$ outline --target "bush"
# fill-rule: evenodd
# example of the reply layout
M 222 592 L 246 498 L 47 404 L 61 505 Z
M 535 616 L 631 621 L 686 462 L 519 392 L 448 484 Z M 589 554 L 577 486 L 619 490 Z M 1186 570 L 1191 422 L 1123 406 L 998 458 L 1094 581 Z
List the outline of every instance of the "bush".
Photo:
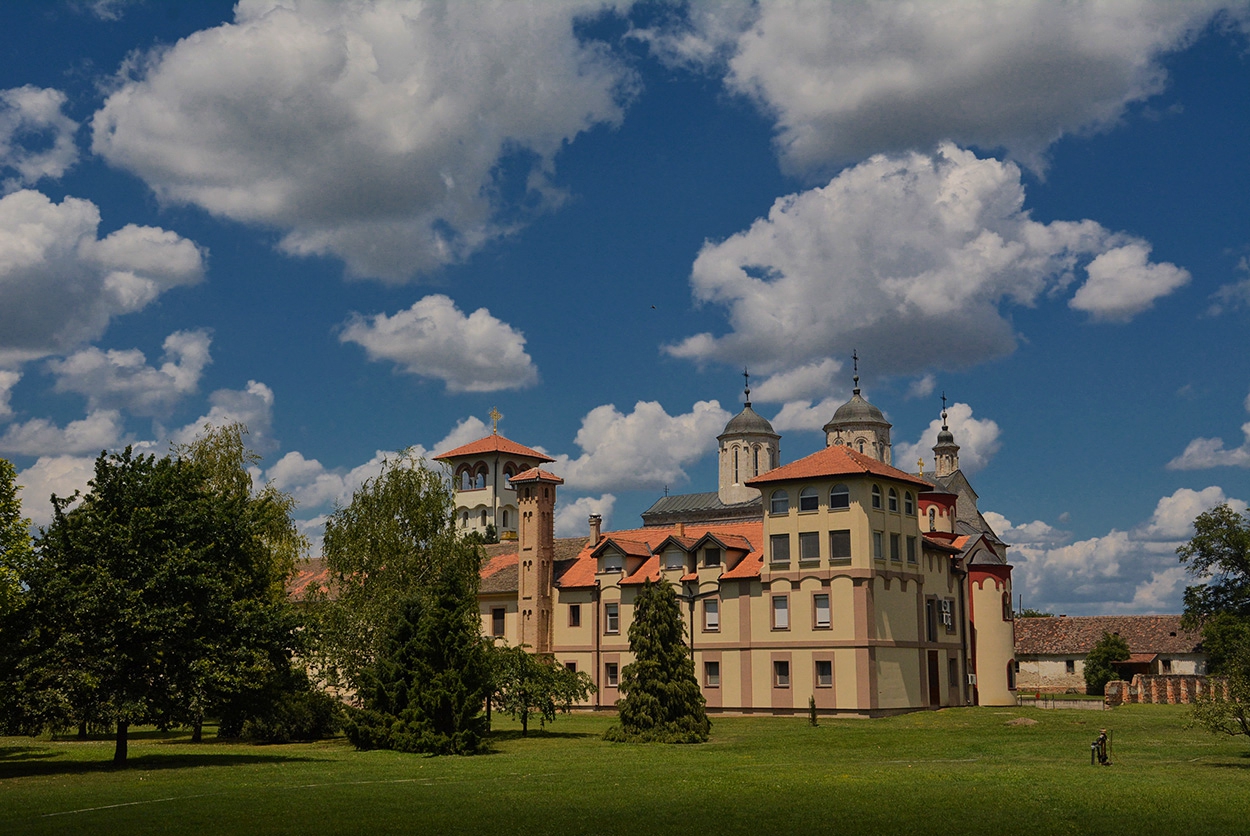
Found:
M 1130 652 L 1125 640 L 1119 636 L 1104 632 L 1103 636 L 1087 655 L 1084 666 L 1084 674 L 1087 694 L 1100 696 L 1104 694 L 1106 683 L 1119 678 L 1119 673 L 1111 662 L 1129 659 Z
M 246 719 L 241 726 L 241 739 L 257 743 L 284 743 L 322 739 L 331 736 L 340 729 L 342 715 L 341 704 L 329 694 L 311 689 L 284 694 L 265 715 Z

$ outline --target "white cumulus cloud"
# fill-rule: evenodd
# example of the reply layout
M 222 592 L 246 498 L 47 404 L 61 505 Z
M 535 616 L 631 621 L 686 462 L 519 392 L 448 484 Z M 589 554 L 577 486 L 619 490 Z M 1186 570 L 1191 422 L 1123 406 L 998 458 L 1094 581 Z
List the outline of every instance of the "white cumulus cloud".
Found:
M 105 351 L 92 347 L 74 353 L 62 360 L 49 361 L 49 368 L 56 378 L 55 391 L 72 392 L 86 396 L 89 408 L 122 408 L 135 415 L 165 415 L 182 398 L 197 391 L 202 371 L 211 362 L 210 353 L 211 336 L 204 330 L 174 332 L 164 340 L 164 361 L 159 368 L 149 365 L 139 349 Z
M 199 282 L 204 273 L 204 253 L 192 242 L 162 228 L 128 225 L 100 239 L 96 237 L 101 215 L 91 201 L 67 197 L 58 205 L 38 191 L 22 190 L 0 198 L 0 299 L 0 364 L 64 353 L 101 335 L 113 317 L 140 310 L 170 288 Z
M 665 349 L 672 355 L 701 362 L 732 361 L 770 372 L 787 372 L 859 349 L 883 373 L 921 373 L 935 366 L 967 366 L 1014 350 L 1017 336 L 1003 310 L 1010 305 L 1032 306 L 1044 294 L 1059 294 L 1086 272 L 1095 286 L 1080 304 L 1099 314 L 1122 316 L 1173 289 L 1180 268 L 1143 261 L 1149 245 L 1123 233 L 1113 233 L 1093 221 L 1037 223 L 1024 208 L 1025 191 L 1016 165 L 983 158 L 947 143 L 933 155 L 876 156 L 843 171 L 825 186 L 777 199 L 766 217 L 722 242 L 706 242 L 693 264 L 691 282 L 696 302 L 726 307 L 731 331 L 725 335 L 697 334 Z M 1089 274 L 1089 268 L 1109 253 L 1115 253 Z
M 598 497 L 586 496 L 570 501 L 560 500 L 556 509 L 554 522 L 555 536 L 566 537 L 582 535 L 589 536 L 589 515 L 596 513 L 602 516 L 602 531 L 611 531 L 611 518 L 616 498 L 612 493 L 605 493 Z
M 520 388 L 531 385 L 538 380 L 537 370 L 525 349 L 525 337 L 521 332 L 491 315 L 485 307 L 466 316 L 445 294 L 427 296 L 392 316 L 382 313 L 367 317 L 358 314 L 349 319 L 339 339 L 361 345 L 372 360 L 391 360 L 405 372 L 444 381 L 449 392 L 485 392 Z
M 146 56 L 93 117 L 93 151 L 142 178 L 164 203 L 195 204 L 216 215 L 280 230 L 282 251 L 299 255 L 334 255 L 344 260 L 350 274 L 398 281 L 464 258 L 488 241 L 513 229 L 524 211 L 559 199 L 549 183 L 557 153 L 580 133 L 600 124 L 618 124 L 634 83 L 632 73 L 601 44 L 579 39 L 574 25 L 613 6 L 602 2 L 489 3 L 419 0 L 332 3 L 309 0 L 241 0 L 232 22 L 199 32 Z M 504 198 L 509 188 L 525 195 L 518 200 Z M 504 170 L 517 170 L 516 183 L 504 179 Z
M 697 401 L 688 413 L 670 416 L 659 403 L 639 401 L 631 413 L 622 413 L 613 405 L 602 405 L 592 410 L 584 417 L 574 442 L 584 452 L 575 458 L 567 455 L 557 456 L 551 470 L 564 477 L 569 489 L 581 491 L 653 488 L 684 483 L 689 479 L 684 468 L 715 449 L 715 439 L 732 416 L 715 401 Z
M 931 147 L 943 139 L 988 148 L 1005 147 L 1017 158 L 1042 168 L 1045 148 L 1063 135 L 1104 130 L 1116 124 L 1129 104 L 1145 100 L 1166 87 L 1163 57 L 1189 44 L 1220 9 L 1240 3 L 1159 1 L 1054 3 L 1050 0 L 832 3 L 799 3 L 786 0 L 763 0 L 752 9 L 740 3 L 691 5 L 691 14 L 645 34 L 668 59 L 706 65 L 724 74 L 727 88 L 751 98 L 777 124 L 776 149 L 791 170 L 818 170 L 863 158 L 872 153 Z
M 122 441 L 124 430 L 121 414 L 116 410 L 94 410 L 82 419 L 70 422 L 61 428 L 45 418 L 36 418 L 22 423 L 10 424 L 0 439 L 0 451 L 16 455 L 35 456 L 99 453 L 103 450 L 116 448 Z
M 1242 425 L 1243 442 L 1239 447 L 1227 448 L 1223 439 L 1202 437 L 1191 440 L 1180 455 L 1168 462 L 1167 468 L 1174 470 L 1192 470 L 1226 466 L 1250 468 L 1250 421 Z M 1250 413 L 1250 395 L 1246 396 L 1244 407 Z
M 77 161 L 78 151 L 74 139 L 78 124 L 61 112 L 67 98 L 61 91 L 26 85 L 18 88 L 0 90 L 0 173 L 12 172 L 0 181 L 0 191 L 6 192 L 33 185 L 43 178 L 58 178 Z
M 209 425 L 219 427 L 234 423 L 242 423 L 248 428 L 248 445 L 259 451 L 271 450 L 275 443 L 270 437 L 274 399 L 273 389 L 263 383 L 250 379 L 243 390 L 218 389 L 209 396 L 210 408 L 206 414 L 169 434 L 171 442 L 175 444 L 189 444 Z
M 948 409 L 948 426 L 960 448 L 959 455 L 960 469 L 966 474 L 972 474 L 984 468 L 1001 447 L 1000 428 L 992 419 L 974 418 L 971 406 L 963 403 L 954 403 Z M 926 461 L 926 472 L 932 472 L 935 467 L 932 450 L 942 426 L 941 417 L 932 420 L 919 439 L 913 443 L 894 443 L 893 448 L 893 460 L 896 466 L 909 471 L 914 470 L 916 461 L 922 458 Z
M 52 508 L 50 497 L 54 494 L 62 498 L 70 497 L 76 491 L 87 491 L 88 481 L 93 478 L 95 456 L 56 455 L 39 457 L 33 465 L 19 472 L 16 484 L 23 486 L 20 496 L 24 513 L 36 526 L 46 526 L 52 521 Z
M 1188 271 L 1167 263 L 1150 264 L 1148 260 L 1151 247 L 1141 242 L 1136 242 L 1098 254 L 1087 266 L 1088 279 L 1069 302 L 1070 307 L 1088 312 L 1096 319 L 1125 321 L 1150 307 L 1156 299 L 1169 294 L 1188 282 L 1190 278 Z
M 21 379 L 21 373 L 16 371 L 0 369 L 0 418 L 6 418 L 12 415 L 11 401 L 12 389 Z

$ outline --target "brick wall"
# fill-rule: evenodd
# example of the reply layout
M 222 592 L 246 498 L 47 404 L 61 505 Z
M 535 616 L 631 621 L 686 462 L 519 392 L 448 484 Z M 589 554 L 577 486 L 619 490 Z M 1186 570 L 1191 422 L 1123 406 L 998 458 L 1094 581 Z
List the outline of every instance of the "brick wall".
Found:
M 1199 675 L 1138 675 L 1134 676 L 1131 683 L 1120 680 L 1107 683 L 1105 690 L 1105 704 L 1109 707 L 1130 703 L 1161 704 L 1191 704 L 1199 693 L 1213 695 L 1219 691 L 1226 700 L 1229 696 L 1228 682 L 1225 678 Z

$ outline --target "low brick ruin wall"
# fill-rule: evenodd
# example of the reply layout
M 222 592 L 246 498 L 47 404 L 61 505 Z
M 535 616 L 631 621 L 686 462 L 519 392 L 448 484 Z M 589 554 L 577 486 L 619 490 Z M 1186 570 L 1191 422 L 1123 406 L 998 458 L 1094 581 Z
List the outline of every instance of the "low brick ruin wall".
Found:
M 1214 696 L 1218 693 L 1228 699 L 1228 684 L 1225 678 L 1199 675 L 1148 675 L 1136 674 L 1131 683 L 1120 680 L 1107 683 L 1105 690 L 1105 704 L 1109 707 L 1130 703 L 1159 704 L 1192 704 L 1199 694 Z

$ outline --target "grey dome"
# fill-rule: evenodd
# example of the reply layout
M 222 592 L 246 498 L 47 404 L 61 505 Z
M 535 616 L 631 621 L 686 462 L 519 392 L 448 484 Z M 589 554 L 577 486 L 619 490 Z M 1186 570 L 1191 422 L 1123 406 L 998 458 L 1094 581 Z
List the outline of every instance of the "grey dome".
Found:
M 939 433 L 937 439 L 937 446 L 950 445 L 955 445 L 955 440 L 953 434 L 945 425 Z
M 851 399 L 837 409 L 832 419 L 825 427 L 827 432 L 830 428 L 851 424 L 869 423 L 888 424 L 881 411 L 861 396 L 857 387 Z
M 751 408 L 750 402 L 747 402 L 742 411 L 728 422 L 721 435 L 756 434 L 777 435 L 769 421 Z

